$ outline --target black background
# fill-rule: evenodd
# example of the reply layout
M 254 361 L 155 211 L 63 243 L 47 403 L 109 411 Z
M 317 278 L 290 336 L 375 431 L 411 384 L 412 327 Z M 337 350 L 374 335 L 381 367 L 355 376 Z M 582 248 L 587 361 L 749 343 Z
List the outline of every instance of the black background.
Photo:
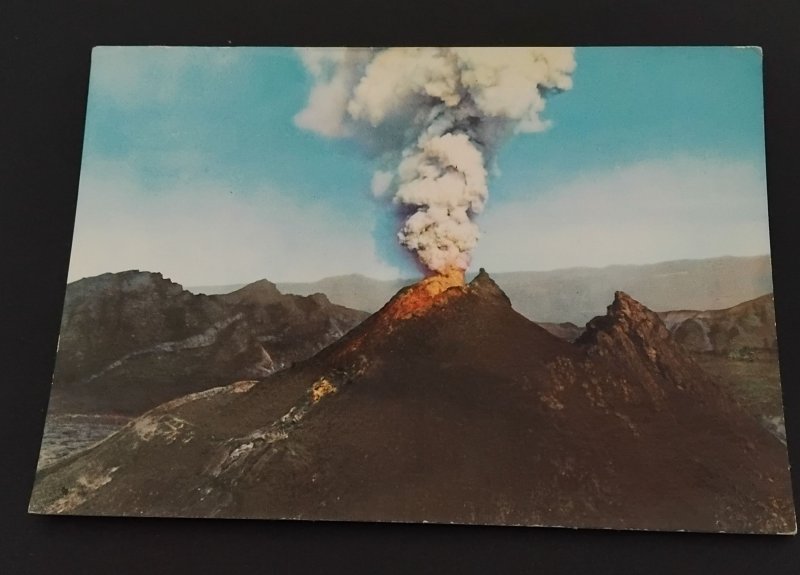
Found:
M 221 2 L 171 2 L 100 0 L 42 2 L 0 1 L 0 134 L 0 216 L 2 271 L 0 282 L 0 449 L 0 573 L 296 572 L 313 573 L 575 572 L 596 573 L 800 573 L 800 537 L 675 534 L 518 528 L 212 520 L 172 520 L 27 516 L 26 512 L 46 409 L 68 263 L 79 174 L 91 46 L 107 44 L 246 45 L 761 45 L 764 49 L 768 181 L 776 303 L 790 451 L 792 462 L 800 467 L 800 363 L 797 352 L 800 311 L 796 268 L 798 169 L 800 54 L 800 4 L 796 0 L 766 1 L 629 0 L 522 2 L 485 0 L 380 2 L 376 0 Z M 800 475 L 794 472 L 795 494 Z

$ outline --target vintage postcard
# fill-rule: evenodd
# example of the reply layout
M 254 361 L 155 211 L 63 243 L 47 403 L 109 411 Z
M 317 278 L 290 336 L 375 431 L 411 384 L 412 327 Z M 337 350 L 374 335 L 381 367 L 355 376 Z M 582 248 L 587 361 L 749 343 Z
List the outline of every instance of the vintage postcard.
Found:
M 796 533 L 783 415 L 773 300 L 764 151 L 761 51 L 754 47 L 660 48 L 258 48 L 98 47 L 93 54 L 75 232 L 51 396 L 30 512 L 50 514 L 416 522 L 784 534 Z

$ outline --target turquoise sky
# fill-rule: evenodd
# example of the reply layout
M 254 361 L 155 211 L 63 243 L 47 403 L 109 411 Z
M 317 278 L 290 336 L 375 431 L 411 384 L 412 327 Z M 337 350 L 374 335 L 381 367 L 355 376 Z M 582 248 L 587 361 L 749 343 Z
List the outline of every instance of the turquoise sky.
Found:
M 353 141 L 327 138 L 298 129 L 292 119 L 305 105 L 311 81 L 294 50 L 287 48 L 103 48 L 93 52 L 82 174 L 70 279 L 128 268 L 159 270 L 185 284 L 236 282 L 265 277 L 276 280 L 312 280 L 327 275 L 356 272 L 384 277 L 416 273 L 393 239 L 396 229 L 390 206 L 371 198 L 369 182 L 376 164 Z M 499 153 L 486 212 L 479 221 L 485 234 L 473 263 L 498 271 L 645 262 L 682 258 L 768 253 L 764 172 L 761 54 L 755 49 L 715 48 L 578 48 L 573 90 L 552 98 L 543 116 L 554 124 L 547 132 L 520 135 L 508 141 Z

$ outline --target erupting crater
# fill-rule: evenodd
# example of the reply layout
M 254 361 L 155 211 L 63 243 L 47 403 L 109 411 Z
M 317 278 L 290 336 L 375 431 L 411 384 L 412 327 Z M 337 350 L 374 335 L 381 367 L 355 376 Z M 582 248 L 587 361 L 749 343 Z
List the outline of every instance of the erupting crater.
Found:
M 466 294 L 468 288 L 465 282 L 465 271 L 456 267 L 450 267 L 442 272 L 437 272 L 401 290 L 381 309 L 345 337 L 338 355 L 350 354 L 361 347 L 370 334 L 380 333 L 387 334 L 393 332 L 399 322 L 423 315 L 435 307 L 442 306 L 454 298 Z
M 384 317 L 389 320 L 401 320 L 420 315 L 438 303 L 444 303 L 454 296 L 464 294 L 465 285 L 464 270 L 457 268 L 449 268 L 443 272 L 432 275 L 405 289 L 389 302 L 384 311 Z

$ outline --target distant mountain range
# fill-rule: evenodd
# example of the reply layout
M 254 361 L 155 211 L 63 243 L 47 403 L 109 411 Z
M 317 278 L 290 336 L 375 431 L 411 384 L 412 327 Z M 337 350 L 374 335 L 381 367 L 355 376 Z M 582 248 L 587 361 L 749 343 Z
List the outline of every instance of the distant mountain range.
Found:
M 35 513 L 278 518 L 538 525 L 673 530 L 786 533 L 796 530 L 786 448 L 738 405 L 718 382 L 708 376 L 674 339 L 659 316 L 625 293 L 615 292 L 606 313 L 593 319 L 574 344 L 559 339 L 515 311 L 503 290 L 483 271 L 468 285 L 439 286 L 434 277 L 401 290 L 375 314 L 308 359 L 258 381 L 244 381 L 179 398 L 155 408 L 88 451 L 64 459 L 38 473 L 30 508 Z M 234 306 L 251 299 L 246 292 Z M 298 308 L 315 302 L 295 302 Z
M 644 265 L 618 265 L 601 268 L 575 268 L 549 271 L 497 273 L 492 276 L 510 299 L 515 310 L 534 321 L 554 323 L 569 322 L 581 326 L 595 316 L 602 313 L 615 291 L 622 290 L 658 311 L 689 309 L 697 310 L 724 309 L 772 292 L 771 257 L 765 255 L 750 257 L 723 257 L 710 259 L 673 261 Z M 388 281 L 377 280 L 359 275 L 347 275 L 322 279 L 311 283 L 276 283 L 281 292 L 302 295 L 324 292 L 332 303 L 369 312 L 377 311 L 400 289 L 415 282 L 418 278 Z M 241 284 L 224 286 L 200 286 L 189 289 L 197 293 L 225 293 L 240 288 Z

